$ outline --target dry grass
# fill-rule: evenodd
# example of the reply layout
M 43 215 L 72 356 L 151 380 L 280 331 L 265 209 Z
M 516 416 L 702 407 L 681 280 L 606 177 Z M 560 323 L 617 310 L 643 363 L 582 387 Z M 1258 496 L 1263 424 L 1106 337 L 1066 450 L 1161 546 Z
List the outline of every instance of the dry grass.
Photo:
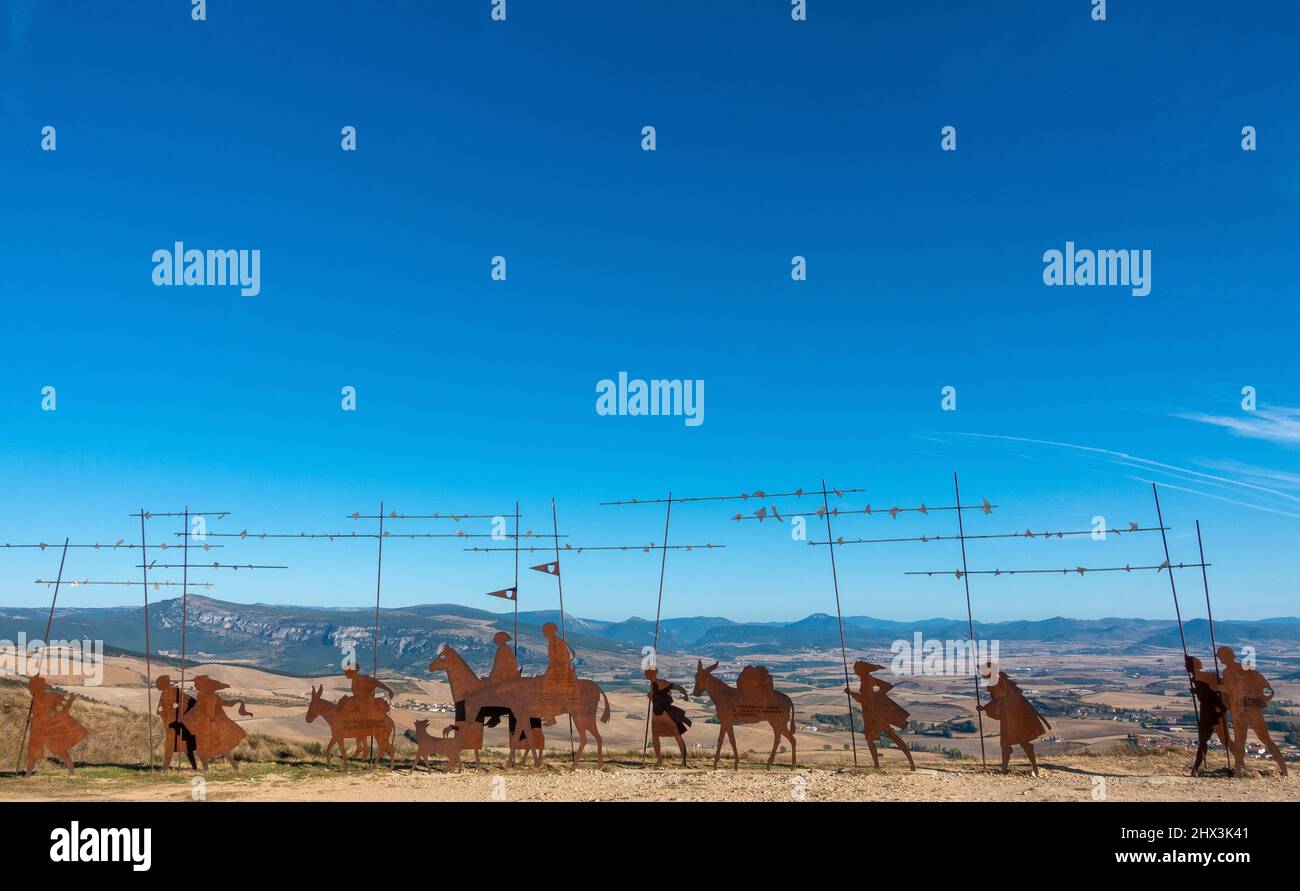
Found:
M 161 719 L 124 708 L 79 696 L 72 707 L 72 716 L 90 732 L 71 752 L 78 766 L 144 767 L 149 763 L 149 739 L 147 734 L 151 732 L 156 759 L 160 755 L 163 732 Z M 30 705 L 30 697 L 25 683 L 6 678 L 0 680 L 0 724 L 7 730 L 0 738 L 0 771 L 9 771 L 19 760 L 18 744 Z M 290 742 L 261 734 L 248 734 L 235 750 L 236 759 L 241 762 L 325 763 L 320 743 Z M 399 759 L 408 747 L 399 739 Z M 57 760 L 47 759 L 50 765 L 58 764 Z

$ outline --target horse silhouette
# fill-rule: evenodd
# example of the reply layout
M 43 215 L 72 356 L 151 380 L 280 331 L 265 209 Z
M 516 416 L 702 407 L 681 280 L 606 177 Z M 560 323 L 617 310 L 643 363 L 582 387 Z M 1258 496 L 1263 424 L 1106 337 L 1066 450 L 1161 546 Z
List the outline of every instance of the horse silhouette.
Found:
M 532 747 L 532 740 L 528 735 L 517 730 L 517 718 L 509 709 L 498 707 L 479 708 L 470 718 L 465 708 L 465 697 L 472 691 L 479 689 L 490 682 L 478 676 L 459 653 L 448 644 L 442 643 L 429 666 L 429 672 L 446 671 L 452 697 L 456 707 L 456 731 L 462 750 L 472 748 L 475 752 L 475 765 L 478 766 L 483 739 L 485 720 L 493 727 L 503 718 L 507 718 L 511 752 L 510 763 L 514 762 L 515 748 L 522 743 L 525 747 L 525 758 Z M 534 718 L 531 723 L 535 730 L 539 748 L 545 743 L 540 719 Z
M 533 726 L 534 719 L 550 720 L 567 713 L 580 734 L 580 743 L 572 758 L 575 767 L 586 746 L 589 732 L 595 738 L 598 751 L 597 767 L 603 767 L 603 740 L 597 723 L 609 723 L 610 713 L 608 698 L 596 683 L 588 679 L 576 679 L 571 682 L 545 674 L 537 677 L 518 677 L 485 684 L 468 692 L 465 699 L 466 715 L 479 715 L 484 708 L 496 707 L 509 709 L 516 719 L 521 719 L 521 735 L 528 736 L 535 764 L 540 766 L 542 757 L 541 730 Z M 598 720 L 596 714 L 603 697 L 605 710 Z M 515 750 L 512 745 L 508 766 L 514 766 Z
M 714 769 L 717 770 L 724 737 L 730 739 L 734 758 L 734 770 L 739 768 L 739 756 L 734 731 L 734 724 L 760 723 L 767 722 L 773 728 L 774 738 L 767 765 L 770 770 L 782 737 L 788 738 L 791 746 L 791 768 L 795 765 L 797 753 L 793 703 L 788 695 L 762 685 L 752 691 L 743 692 L 713 675 L 719 663 L 706 667 L 698 659 L 693 696 L 699 697 L 707 693 L 713 702 L 721 726 L 715 750 Z

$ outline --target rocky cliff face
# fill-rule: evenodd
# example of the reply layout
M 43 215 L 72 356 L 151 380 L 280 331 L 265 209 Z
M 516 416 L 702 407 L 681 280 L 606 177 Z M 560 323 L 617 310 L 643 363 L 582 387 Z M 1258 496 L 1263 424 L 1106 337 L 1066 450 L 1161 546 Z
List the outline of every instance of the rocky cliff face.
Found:
M 350 646 L 363 667 L 371 663 L 375 631 L 373 611 L 364 610 L 232 604 L 200 596 L 189 596 L 187 608 L 186 651 L 193 659 L 250 660 L 265 668 L 292 673 L 313 674 L 337 670 Z M 475 666 L 486 672 L 496 648 L 491 638 L 498 630 L 513 630 L 513 621 L 483 611 L 449 607 L 444 613 L 434 606 L 381 611 L 378 640 L 380 665 L 418 675 L 424 672 L 443 642 L 451 644 Z M 161 602 L 150 609 L 151 643 L 172 652 L 179 650 L 182 606 L 179 598 Z M 520 624 L 520 663 L 532 671 L 545 665 L 545 643 L 535 626 Z M 606 641 L 587 641 L 581 649 L 588 664 L 632 661 Z

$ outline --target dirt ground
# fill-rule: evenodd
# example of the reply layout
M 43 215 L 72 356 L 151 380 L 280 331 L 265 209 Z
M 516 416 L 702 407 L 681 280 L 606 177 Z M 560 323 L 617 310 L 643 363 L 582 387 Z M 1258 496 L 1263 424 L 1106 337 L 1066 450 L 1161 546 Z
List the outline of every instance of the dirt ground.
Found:
M 671 801 L 1218 801 L 1259 800 L 1300 802 L 1300 776 L 1279 777 L 1272 767 L 1251 768 L 1249 777 L 1238 779 L 1218 774 L 1195 779 L 1186 776 L 1186 758 L 1179 756 L 1053 758 L 1036 778 L 1014 763 L 1010 775 L 983 772 L 977 762 L 921 757 L 915 774 L 891 757 L 882 768 L 775 767 L 769 772 L 759 764 L 743 764 L 739 771 L 724 769 L 714 772 L 708 763 L 664 769 L 642 768 L 635 758 L 622 758 L 600 770 L 585 762 L 576 772 L 564 768 L 559 754 L 540 768 L 505 770 L 499 763 L 447 774 L 440 763 L 434 772 L 354 768 L 345 773 L 315 765 L 245 764 L 237 775 L 227 767 L 214 767 L 199 786 L 189 771 L 160 776 L 117 768 L 84 767 L 71 779 L 47 765 L 34 778 L 0 777 L 0 800 L 191 800 L 197 787 L 208 801 Z

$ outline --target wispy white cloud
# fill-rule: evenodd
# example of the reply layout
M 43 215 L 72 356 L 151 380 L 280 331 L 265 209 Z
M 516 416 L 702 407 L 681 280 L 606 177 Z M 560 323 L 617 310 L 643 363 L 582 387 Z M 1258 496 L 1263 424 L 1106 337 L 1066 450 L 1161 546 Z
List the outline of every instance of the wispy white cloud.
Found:
M 1235 435 L 1255 439 L 1260 439 L 1287 445 L 1300 445 L 1300 408 L 1283 406 L 1276 406 L 1230 416 L 1195 413 L 1179 413 L 1176 417 L 1226 429 Z
M 1131 479 L 1146 483 L 1158 482 L 1163 488 L 1192 494 L 1259 511 L 1300 519 L 1300 513 L 1278 509 L 1264 505 L 1246 502 L 1203 491 L 1174 484 L 1164 481 L 1156 481 L 1146 477 L 1127 475 Z
M 1287 489 L 1300 489 L 1300 473 L 1268 468 L 1236 461 L 1208 461 L 1200 462 L 1200 466 L 1224 472 L 1232 473 L 1260 480 L 1264 480 Z
M 1164 486 L 1254 510 L 1300 519 L 1294 505 L 1300 505 L 1300 497 L 1275 487 L 1292 488 L 1300 477 L 1283 471 L 1252 467 L 1247 475 L 1258 481 L 1231 477 L 1158 461 L 1116 450 L 1056 441 L 997 434 L 957 433 L 961 436 L 1040 445 L 1069 450 L 1094 457 L 1114 465 L 1164 477 L 1170 477 L 1190 484 L 1221 489 L 1228 494 L 1219 494 L 1172 485 L 1165 479 L 1154 480 L 1148 476 L 1130 478 L 1146 482 L 1158 482 Z M 1288 510 L 1272 505 L 1242 500 L 1244 497 L 1281 502 Z M 1272 485 L 1263 485 L 1264 480 Z

